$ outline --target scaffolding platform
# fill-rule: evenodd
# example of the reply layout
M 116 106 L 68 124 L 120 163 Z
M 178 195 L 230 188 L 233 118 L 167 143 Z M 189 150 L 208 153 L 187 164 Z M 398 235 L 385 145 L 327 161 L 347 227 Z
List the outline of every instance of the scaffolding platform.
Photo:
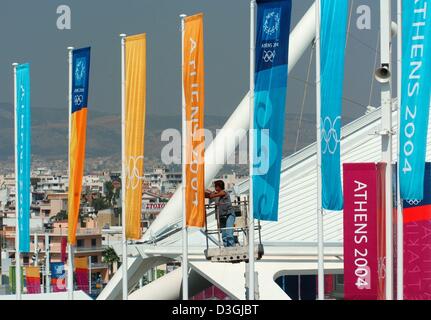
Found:
M 214 262 L 224 263 L 233 263 L 248 262 L 249 256 L 248 247 L 240 246 L 233 247 L 211 248 L 206 249 L 204 253 L 207 260 Z M 255 247 L 255 259 L 259 260 L 263 257 L 264 249 L 262 244 L 257 244 Z

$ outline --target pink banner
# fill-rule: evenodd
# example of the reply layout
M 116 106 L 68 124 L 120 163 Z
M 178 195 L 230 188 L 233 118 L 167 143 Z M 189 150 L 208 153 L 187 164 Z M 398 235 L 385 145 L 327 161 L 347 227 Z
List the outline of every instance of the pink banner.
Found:
M 385 164 L 363 163 L 359 164 L 344 164 L 344 250 L 344 291 L 346 300 L 376 300 L 384 298 L 384 289 L 385 234 L 384 230 L 385 218 Z
M 66 251 L 67 245 L 67 236 L 61 238 L 61 262 L 66 263 L 67 259 L 67 255 Z
M 89 291 L 89 280 L 88 269 L 76 269 L 75 276 L 78 289 L 88 293 Z
M 424 199 L 420 202 L 416 201 L 404 202 L 404 295 L 404 299 L 409 300 L 431 300 L 431 164 L 427 162 L 425 172 Z

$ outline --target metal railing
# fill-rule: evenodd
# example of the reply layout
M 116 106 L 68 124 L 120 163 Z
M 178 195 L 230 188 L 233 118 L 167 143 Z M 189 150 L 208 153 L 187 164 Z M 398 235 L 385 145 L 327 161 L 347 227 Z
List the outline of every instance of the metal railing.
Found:
M 239 237 L 242 233 L 243 237 L 243 246 L 247 245 L 248 223 L 248 201 L 235 201 L 231 203 L 235 213 L 236 218 L 244 218 L 244 226 L 235 226 L 230 228 L 226 227 L 221 228 L 221 217 L 218 211 L 218 206 L 213 203 L 205 206 L 207 212 L 210 210 L 214 211 L 217 224 L 216 225 L 216 229 L 208 229 L 208 224 L 207 219 L 205 225 L 206 242 L 207 250 L 209 247 L 209 240 L 215 244 L 220 248 L 224 247 L 221 237 L 223 231 L 233 230 L 234 236 L 234 241 L 240 246 Z M 259 238 L 259 242 L 261 245 L 261 225 L 259 220 L 255 228 L 258 232 Z M 216 241 L 212 235 L 218 236 Z M 208 215 L 206 213 L 206 220 Z
M 76 247 L 75 251 L 76 253 L 91 252 L 99 252 L 103 251 L 109 247 L 105 245 L 101 245 L 99 246 L 81 247 Z

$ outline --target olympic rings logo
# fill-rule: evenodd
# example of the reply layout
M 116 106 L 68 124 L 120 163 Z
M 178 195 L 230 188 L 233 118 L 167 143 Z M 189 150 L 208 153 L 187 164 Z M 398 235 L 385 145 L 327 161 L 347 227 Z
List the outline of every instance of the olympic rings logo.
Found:
M 140 171 L 141 171 L 138 166 L 139 162 L 142 161 L 141 164 L 143 164 L 144 160 L 144 156 L 139 156 L 135 157 L 131 156 L 128 161 L 127 165 L 126 166 L 126 188 L 129 189 L 135 190 L 144 179 L 144 177 L 140 175 Z
M 338 134 L 336 127 L 337 122 L 342 120 L 340 116 L 333 121 L 332 121 L 330 117 L 326 117 L 322 122 L 321 135 L 321 141 L 325 143 L 324 147 L 322 151 L 322 154 L 326 154 L 328 153 L 332 155 L 334 155 L 338 148 L 340 144 L 341 140 Z
M 74 97 L 74 101 L 75 105 L 80 106 L 82 105 L 84 97 L 82 96 L 84 95 L 75 95 Z
M 276 52 L 275 50 L 271 51 L 272 50 L 268 51 L 264 51 L 263 54 L 263 59 L 266 63 L 270 62 L 274 62 L 275 56 L 276 56 Z
M 417 200 L 413 199 L 415 200 L 407 200 L 406 202 L 411 206 L 417 206 L 423 201 Z

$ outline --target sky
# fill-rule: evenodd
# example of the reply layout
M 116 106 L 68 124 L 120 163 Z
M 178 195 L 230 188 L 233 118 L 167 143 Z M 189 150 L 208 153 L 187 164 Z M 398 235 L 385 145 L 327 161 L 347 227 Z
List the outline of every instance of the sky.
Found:
M 90 111 L 97 111 L 120 115 L 120 33 L 133 34 L 146 32 L 148 39 L 148 102 L 147 109 L 149 114 L 164 115 L 180 115 L 181 90 L 180 45 L 179 13 L 193 14 L 202 11 L 205 16 L 206 106 L 206 114 L 228 117 L 234 110 L 248 90 L 249 82 L 249 0 L 53 0 L 0 0 L 0 102 L 12 102 L 13 87 L 11 63 L 16 62 L 30 62 L 32 78 L 32 107 L 64 108 L 67 113 L 67 46 L 92 46 L 92 65 L 89 104 Z M 374 69 L 379 28 L 378 11 L 379 2 L 374 0 L 353 0 L 351 26 L 346 53 L 346 77 L 344 87 L 343 115 L 351 119 L 364 115 L 367 104 L 378 105 L 378 85 L 371 80 Z M 287 103 L 287 111 L 297 113 L 301 110 L 311 50 L 309 50 L 290 74 Z M 370 5 L 372 15 L 371 30 L 357 30 L 356 25 L 356 8 L 361 5 Z M 68 5 L 71 10 L 71 30 L 57 30 L 57 20 L 59 16 L 56 12 L 59 5 Z M 312 0 L 293 0 L 292 29 L 311 4 Z M 310 85 L 305 101 L 304 112 L 314 113 L 314 63 L 309 77 Z M 370 89 L 373 84 L 374 89 L 370 101 Z

